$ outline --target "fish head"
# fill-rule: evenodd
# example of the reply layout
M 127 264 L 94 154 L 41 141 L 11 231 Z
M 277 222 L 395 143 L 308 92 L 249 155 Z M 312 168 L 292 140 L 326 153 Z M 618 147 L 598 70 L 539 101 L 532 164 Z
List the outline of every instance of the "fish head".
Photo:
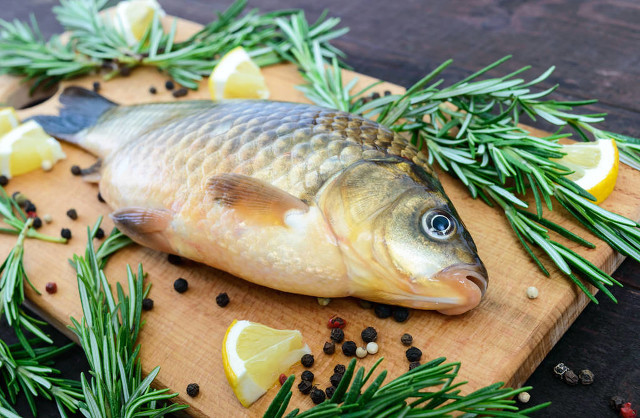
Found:
M 475 244 L 435 175 L 410 161 L 394 157 L 386 159 L 363 161 L 353 164 L 336 177 L 323 194 L 320 205 L 340 247 L 347 269 L 353 295 L 373 301 L 422 309 L 434 309 L 449 315 L 464 313 L 478 305 L 487 288 L 487 271 L 478 256 Z

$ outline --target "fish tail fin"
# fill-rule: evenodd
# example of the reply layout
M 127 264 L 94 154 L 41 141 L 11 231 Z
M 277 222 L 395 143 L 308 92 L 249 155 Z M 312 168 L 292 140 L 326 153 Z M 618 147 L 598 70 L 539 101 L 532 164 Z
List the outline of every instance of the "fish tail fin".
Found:
M 50 135 L 68 142 L 76 144 L 81 138 L 78 134 L 85 129 L 94 125 L 102 114 L 117 104 L 109 100 L 95 92 L 76 86 L 72 86 L 64 89 L 60 96 L 59 100 L 63 107 L 60 111 L 59 116 L 41 115 L 35 116 L 31 118 L 41 125 L 45 131 Z

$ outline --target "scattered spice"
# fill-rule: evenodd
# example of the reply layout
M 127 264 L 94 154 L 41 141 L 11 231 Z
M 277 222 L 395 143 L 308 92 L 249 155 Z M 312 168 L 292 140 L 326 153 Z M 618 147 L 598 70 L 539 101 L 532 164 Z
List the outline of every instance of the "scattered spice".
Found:
M 66 228 L 62 228 L 61 231 L 61 236 L 66 239 L 71 239 L 72 235 L 70 229 Z
M 359 306 L 364 309 L 369 309 L 372 307 L 372 303 L 366 300 L 359 299 L 358 302 Z
M 361 336 L 362 340 L 366 343 L 372 342 L 377 340 L 377 331 L 372 327 L 367 327 L 361 332 Z
M 36 211 L 36 206 L 29 200 L 25 200 L 24 202 L 25 212 L 31 212 L 35 213 Z
M 339 373 L 334 373 L 330 378 L 330 383 L 333 385 L 331 386 L 337 387 L 343 377 L 343 374 Z
M 329 298 L 317 297 L 317 301 L 319 305 L 323 306 L 327 306 L 331 301 L 331 298 Z
M 336 389 L 336 387 L 332 386 L 330 386 L 325 389 L 325 392 L 327 399 L 331 399 Z
M 178 279 L 174 281 L 174 289 L 179 293 L 183 293 L 187 291 L 188 289 L 188 281 L 183 278 L 178 278 Z
M 518 394 L 518 401 L 522 403 L 528 403 L 530 399 L 530 394 L 527 392 L 522 392 Z
M 216 297 L 216 302 L 218 306 L 223 308 L 227 306 L 229 304 L 230 300 L 229 295 L 228 297 L 227 293 L 224 292 L 219 294 Z
M 9 179 L 4 175 L 0 175 L 0 186 L 4 186 L 8 185 L 9 181 Z
M 421 365 L 422 364 L 418 361 L 412 361 L 414 362 L 410 362 L 409 366 L 409 370 L 412 370 Z
M 346 366 L 342 365 L 343 364 L 339 364 L 334 367 L 334 373 L 340 374 L 344 374 L 346 371 Z
M 536 287 L 532 286 L 531 286 L 527 288 L 526 293 L 527 297 L 530 299 L 535 299 L 538 297 L 539 293 L 538 289 Z
M 174 91 L 172 94 L 174 98 L 177 98 L 186 96 L 188 93 L 188 89 L 184 87 Z
M 331 341 L 332 342 L 325 342 L 325 343 L 323 347 L 323 352 L 330 355 L 335 353 L 335 342 Z
M 301 364 L 305 367 L 309 368 L 310 367 L 314 364 L 314 356 L 310 354 L 306 354 L 302 356 L 301 360 Z
M 34 229 L 39 229 L 41 226 L 42 228 L 42 220 L 38 217 L 36 216 L 33 221 L 32 225 Z
M 311 391 L 311 392 L 310 396 L 315 405 L 322 403 L 326 398 L 325 392 L 319 389 L 315 388 Z
M 105 237 L 105 233 L 103 229 L 99 227 L 95 234 L 95 238 L 101 240 L 99 239 L 103 239 Z
M 173 254 L 168 254 L 167 259 L 167 260 L 170 264 L 177 265 L 181 265 L 183 262 L 182 258 L 180 256 Z
M 94 83 L 93 81 L 92 87 L 94 92 L 99 92 L 101 86 L 100 82 L 96 81 Z
M 41 164 L 41 169 L 42 167 L 43 171 L 51 171 L 53 167 L 53 165 L 51 161 L 49 160 L 43 160 Z
M 48 282 L 47 284 L 46 282 L 45 288 L 46 292 L 50 294 L 53 294 L 57 292 L 57 284 L 54 282 Z
M 387 90 L 384 91 L 384 96 L 388 96 L 392 94 L 391 91 Z
M 121 75 L 127 78 L 131 73 L 131 67 L 127 66 L 124 66 L 119 69 L 120 76 Z
M 98 192 L 97 197 L 97 198 L 101 203 L 105 203 L 105 201 L 100 192 Z
M 554 374 L 557 378 L 562 379 L 563 375 L 570 369 L 563 363 L 560 363 L 555 366 L 554 366 L 553 370 Z
M 422 351 L 416 347 L 411 347 L 405 353 L 407 358 L 409 362 L 419 361 L 420 360 L 422 355 Z
M 73 165 L 71 168 L 71 172 L 74 176 L 78 176 L 81 175 L 82 171 L 80 167 L 77 165 Z
M 301 393 L 306 395 L 310 393 L 312 388 L 312 386 L 311 382 L 306 381 L 302 380 L 298 385 L 298 388 Z
M 609 403 L 610 407 L 616 412 L 619 412 L 624 403 L 624 399 L 622 397 L 618 396 L 614 396 L 610 398 Z
M 154 306 L 154 302 L 153 299 L 149 298 L 144 298 L 142 301 L 142 308 L 144 311 L 148 311 L 152 310 Z
M 73 207 L 66 212 L 66 214 L 69 218 L 73 220 L 77 220 L 78 219 L 78 215 L 76 210 Z
M 583 369 L 579 374 L 579 380 L 582 385 L 589 385 L 593 383 L 594 381 L 594 373 L 587 369 Z
M 564 373 L 563 377 L 563 381 L 564 379 L 565 383 L 571 386 L 574 386 L 578 384 L 579 380 L 578 376 L 576 375 L 574 371 L 570 370 L 568 370 Z
M 378 352 L 379 348 L 377 343 L 373 342 L 369 342 L 366 347 L 366 351 L 370 354 L 375 354 Z
M 371 94 L 371 98 L 374 100 L 380 98 L 380 94 L 378 92 L 374 92 Z
M 401 343 L 406 346 L 408 346 L 412 345 L 413 341 L 413 337 L 410 334 L 406 333 L 401 336 Z
M 394 307 L 392 311 L 393 319 L 397 322 L 404 322 L 408 319 L 409 315 L 409 309 L 405 307 Z
M 362 347 L 357 347 L 356 352 L 356 357 L 361 358 L 362 358 L 366 357 L 367 353 L 366 349 Z
M 392 309 L 390 305 L 382 304 L 375 304 L 374 307 L 374 312 L 377 317 L 383 319 L 390 317 L 392 314 Z
M 45 223 L 50 224 L 52 221 L 53 220 L 51 215 L 50 214 L 46 214 L 44 215 L 43 215 L 42 219 Z
M 334 315 L 334 316 L 329 319 L 328 324 L 328 328 L 344 328 L 346 325 L 346 321 L 342 318 Z
M 344 331 L 339 328 L 335 328 L 331 330 L 330 339 L 338 343 L 341 343 L 344 339 Z
M 301 376 L 301 380 L 310 381 L 308 382 L 313 382 L 314 378 L 314 374 L 310 371 L 306 370 L 302 372 Z
M 173 90 L 175 87 L 175 85 L 173 81 L 171 80 L 167 80 L 165 83 L 165 88 L 168 90 Z
M 636 410 L 631 409 L 631 404 L 632 403 L 628 402 L 623 405 L 622 406 L 620 410 L 620 416 L 623 418 L 635 418 L 637 415 Z
M 355 342 L 353 341 L 345 341 L 342 346 L 342 350 L 343 354 L 350 357 L 355 355 L 356 354 L 357 346 Z
M 149 89 L 149 93 L 151 94 L 155 94 L 154 95 L 157 93 L 157 89 L 153 86 L 152 85 Z
M 287 378 L 287 376 L 283 373 L 281 373 L 279 377 L 279 382 L 281 386 L 286 382 Z M 154 92 L 153 94 L 155 94 Z
M 191 397 L 196 397 L 199 393 L 199 385 L 196 383 L 189 383 L 186 389 L 186 393 Z

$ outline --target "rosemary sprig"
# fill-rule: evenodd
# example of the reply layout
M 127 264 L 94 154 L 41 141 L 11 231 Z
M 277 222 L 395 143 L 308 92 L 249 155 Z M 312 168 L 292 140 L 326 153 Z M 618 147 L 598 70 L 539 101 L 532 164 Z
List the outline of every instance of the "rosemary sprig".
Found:
M 96 252 L 92 241 L 101 222 L 100 218 L 92 230 L 88 230 L 88 240 L 84 258 L 74 254 L 73 264 L 76 268 L 78 287 L 84 317 L 79 321 L 73 318 L 70 328 L 77 336 L 88 360 L 91 370 L 90 381 L 83 373 L 81 377 L 82 391 L 85 399 L 78 405 L 81 412 L 88 417 L 106 417 L 159 416 L 187 408 L 186 405 L 175 404 L 164 406 L 159 404 L 175 397 L 177 393 L 169 393 L 169 389 L 156 390 L 150 386 L 160 370 L 157 366 L 143 380 L 139 356 L 140 346 L 137 341 L 141 325 L 142 299 L 149 293 L 150 285 L 143 287 L 144 273 L 140 264 L 136 274 L 127 266 L 128 295 L 118 282 L 115 296 L 102 268 L 107 257 L 122 246 L 121 232 L 115 230 Z
M 363 366 L 355 372 L 356 360 L 352 359 L 332 398 L 302 413 L 296 408 L 285 417 L 304 417 L 308 418 L 342 416 L 347 417 L 381 416 L 426 417 L 449 417 L 463 412 L 465 416 L 508 417 L 524 417 L 533 412 L 549 406 L 550 402 L 537 405 L 520 411 L 511 398 L 520 393 L 531 389 L 531 387 L 523 387 L 519 389 L 504 388 L 501 382 L 484 387 L 466 395 L 460 395 L 460 389 L 466 382 L 455 382 L 461 363 L 445 363 L 446 358 L 439 358 L 421 365 L 382 386 L 387 374 L 386 370 L 382 372 L 365 388 L 365 386 L 382 360 L 381 357 L 366 374 Z M 292 374 L 283 385 L 265 413 L 263 418 L 280 418 L 284 416 L 291 397 L 291 388 L 295 378 Z

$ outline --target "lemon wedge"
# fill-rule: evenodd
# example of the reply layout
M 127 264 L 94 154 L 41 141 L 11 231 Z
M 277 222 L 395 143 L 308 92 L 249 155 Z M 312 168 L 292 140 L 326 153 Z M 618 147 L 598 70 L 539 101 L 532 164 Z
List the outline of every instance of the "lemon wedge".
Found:
M 66 157 L 62 150 L 59 142 L 44 132 L 41 126 L 34 121 L 29 121 L 16 127 L 0 138 L 0 173 L 8 177 L 14 176 L 26 173 L 42 167 L 49 168 L 58 161 Z
M 225 54 L 220 61 L 214 68 L 209 78 L 209 89 L 212 100 L 235 98 L 266 99 L 269 97 L 269 92 L 259 67 L 253 62 L 245 50 L 239 46 Z
M 563 146 L 561 151 L 567 153 L 558 161 L 575 172 L 567 177 L 571 180 L 593 195 L 597 199 L 595 203 L 599 204 L 605 200 L 611 193 L 615 186 L 618 174 L 619 162 L 618 150 L 614 139 L 600 139 L 593 142 L 578 143 Z
M 4 135 L 19 125 L 19 119 L 13 107 L 0 108 L 0 137 Z
M 261 324 L 244 320 L 240 321 L 234 320 L 227 330 L 223 342 L 222 353 L 224 370 L 228 381 L 234 393 L 243 406 L 248 407 L 260 397 L 277 382 L 279 375 L 301 359 L 302 355 L 311 353 L 309 347 L 303 343 L 301 333 L 296 330 L 277 330 Z
M 139 41 L 144 35 L 147 29 L 153 20 L 154 15 L 158 13 L 160 18 L 166 14 L 156 0 L 128 0 L 122 1 L 116 6 L 115 20 L 116 26 L 124 37 L 128 44 L 132 45 Z

